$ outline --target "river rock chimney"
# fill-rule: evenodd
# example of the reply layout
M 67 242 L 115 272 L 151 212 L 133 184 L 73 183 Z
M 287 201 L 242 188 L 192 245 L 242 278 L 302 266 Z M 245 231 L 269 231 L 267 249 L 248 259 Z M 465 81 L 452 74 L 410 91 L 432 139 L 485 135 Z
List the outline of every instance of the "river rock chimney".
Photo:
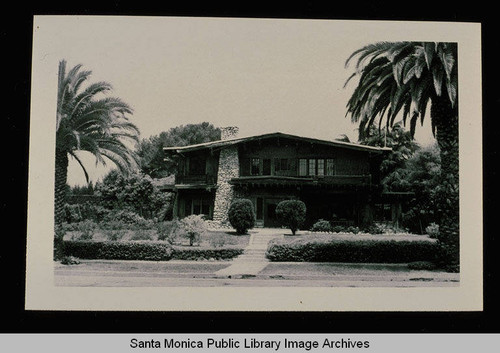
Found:
M 238 148 L 235 144 L 221 149 L 219 157 L 219 164 L 217 176 L 217 188 L 215 196 L 213 219 L 223 224 L 228 224 L 228 211 L 234 196 L 234 192 L 233 185 L 230 184 L 230 179 L 239 177 L 239 172 L 240 168 L 239 163 Z M 236 138 L 239 132 L 239 128 L 235 126 L 221 127 L 221 140 L 226 140 Z

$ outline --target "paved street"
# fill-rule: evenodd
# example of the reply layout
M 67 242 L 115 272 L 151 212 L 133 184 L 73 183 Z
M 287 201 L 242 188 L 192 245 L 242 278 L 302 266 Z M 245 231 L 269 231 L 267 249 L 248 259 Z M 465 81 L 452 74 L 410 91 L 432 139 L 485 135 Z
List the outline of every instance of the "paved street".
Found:
M 459 274 L 428 271 L 409 271 L 405 265 L 317 263 L 270 263 L 256 275 L 245 275 L 219 276 L 217 272 L 231 265 L 231 261 L 180 261 L 158 262 L 123 261 L 83 261 L 78 265 L 67 266 L 55 264 L 55 285 L 60 286 L 123 287 L 204 287 L 227 286 L 270 287 L 426 287 L 446 287 L 459 285 Z

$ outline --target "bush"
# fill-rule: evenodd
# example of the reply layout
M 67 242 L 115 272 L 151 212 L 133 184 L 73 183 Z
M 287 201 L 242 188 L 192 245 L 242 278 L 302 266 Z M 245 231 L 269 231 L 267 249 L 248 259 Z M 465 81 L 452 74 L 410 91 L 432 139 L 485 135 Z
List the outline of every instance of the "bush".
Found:
M 425 230 L 427 234 L 428 234 L 430 238 L 437 239 L 439 236 L 439 225 L 435 223 L 432 223 L 427 226 Z
M 322 219 L 321 219 L 314 223 L 311 229 L 311 231 L 320 232 L 330 232 L 332 231 L 332 227 L 330 224 L 330 222 Z
M 84 220 L 84 221 L 77 223 L 75 229 L 78 233 L 78 239 L 83 240 L 91 240 L 98 226 L 94 221 L 90 220 Z
M 304 241 L 289 243 L 272 240 L 267 252 L 267 257 L 272 261 L 322 262 L 341 262 L 364 263 L 405 263 L 419 261 L 434 261 L 439 251 L 438 243 L 426 241 L 364 240 L 331 240 L 327 242 L 311 241 Z
M 213 249 L 191 248 L 183 248 L 173 247 L 172 259 L 179 260 L 207 260 L 211 259 L 220 260 L 226 260 L 231 259 L 240 255 L 243 253 L 244 249 Z
M 137 229 L 133 231 L 133 236 L 132 234 L 131 240 L 152 240 L 153 236 L 153 235 L 150 230 L 142 229 Z
M 237 234 L 246 234 L 248 230 L 254 227 L 255 223 L 255 213 L 253 209 L 253 205 L 251 201 L 247 199 L 235 199 L 232 203 L 229 209 L 228 214 L 228 218 L 231 225 L 236 230 Z
M 132 211 L 128 210 L 113 210 L 108 213 L 103 219 L 102 223 L 107 224 L 105 223 L 122 222 L 123 226 L 129 229 L 151 229 L 154 225 L 153 221 L 145 219 L 138 214 Z
M 179 236 L 181 232 L 182 226 L 181 222 L 177 220 L 173 220 L 171 221 L 159 222 L 155 224 L 157 235 L 158 240 L 166 241 L 170 244 L 174 244 Z
M 305 222 L 306 212 L 306 207 L 303 201 L 295 200 L 287 200 L 279 203 L 276 208 L 276 215 L 278 219 L 282 225 L 287 227 L 291 229 L 293 236 L 301 225 Z
M 104 234 L 108 240 L 112 241 L 116 241 L 120 240 L 124 237 L 127 232 L 127 230 L 125 229 L 108 229 L 104 231 Z
M 242 254 L 244 250 L 239 248 L 225 249 L 210 249 L 179 247 L 174 247 L 162 241 L 158 242 L 153 241 L 141 242 L 125 242 L 103 241 L 99 242 L 93 241 L 64 241 L 64 255 L 68 257 L 77 257 L 80 259 L 98 259 L 121 260 L 167 261 L 172 259 L 183 260 L 204 260 L 213 259 L 220 260 L 231 259 Z
M 64 254 L 67 256 L 73 256 L 82 259 L 97 259 L 120 260 L 144 260 L 163 261 L 170 260 L 172 255 L 172 247 L 164 242 L 155 242 L 151 241 L 143 242 L 139 242 L 93 241 L 64 241 Z
M 205 234 L 207 228 L 204 219 L 199 215 L 191 215 L 186 217 L 181 220 L 181 226 L 182 232 L 181 234 L 189 239 L 190 246 L 194 245 L 195 243 L 199 243 L 201 239 L 201 235 Z
M 85 202 L 81 204 L 65 204 L 65 222 L 70 223 L 74 223 L 79 222 L 85 220 L 91 220 L 95 222 L 101 222 L 106 215 L 111 211 L 101 206 L 97 205 L 90 202 Z
M 346 233 L 350 233 L 357 234 L 361 231 L 360 230 L 358 227 L 354 226 L 348 226 L 345 230 Z
M 73 256 L 65 256 L 60 260 L 61 264 L 66 265 L 75 265 L 80 264 L 80 263 L 79 259 Z

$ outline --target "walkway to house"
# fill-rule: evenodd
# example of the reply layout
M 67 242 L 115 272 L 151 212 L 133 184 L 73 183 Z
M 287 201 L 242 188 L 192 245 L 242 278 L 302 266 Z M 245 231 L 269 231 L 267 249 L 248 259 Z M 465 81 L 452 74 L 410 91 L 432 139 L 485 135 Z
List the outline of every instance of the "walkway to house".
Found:
M 232 263 L 229 267 L 220 270 L 214 273 L 218 277 L 227 277 L 232 278 L 236 277 L 255 276 L 268 265 L 269 261 L 266 257 L 266 251 L 270 240 L 283 237 L 285 230 L 279 229 L 262 228 L 253 230 L 255 233 L 252 234 L 249 241 L 249 245 L 245 249 L 243 254 L 234 259 Z

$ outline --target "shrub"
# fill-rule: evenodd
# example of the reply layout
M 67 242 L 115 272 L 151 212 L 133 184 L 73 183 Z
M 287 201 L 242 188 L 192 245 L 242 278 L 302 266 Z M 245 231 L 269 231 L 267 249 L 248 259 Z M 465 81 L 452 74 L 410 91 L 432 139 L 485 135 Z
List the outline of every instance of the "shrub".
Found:
M 77 204 L 75 205 L 71 205 L 67 203 L 64 206 L 65 218 L 65 222 L 69 223 L 73 223 L 82 221 L 82 217 L 81 213 L 79 209 L 81 207 Z
M 90 220 L 84 220 L 84 221 L 77 223 L 76 228 L 75 230 L 79 233 L 77 237 L 81 240 L 90 240 L 92 239 L 96 229 L 98 228 L 98 226 L 94 221 Z
M 127 242 L 105 241 L 64 241 L 64 254 L 67 256 L 73 256 L 82 259 L 97 259 L 120 260 L 142 260 L 163 261 L 170 260 L 172 255 L 172 249 L 170 245 L 164 242 L 155 242 L 151 241 L 145 242 Z
M 121 222 L 126 227 L 130 229 L 151 229 L 154 223 L 150 220 L 145 219 L 136 213 L 132 211 L 128 210 L 115 210 L 109 212 L 103 219 L 102 223 Z
M 137 229 L 133 231 L 133 236 L 132 234 L 131 240 L 152 240 L 153 236 L 151 232 L 151 231 L 144 229 Z
M 272 261 L 325 262 L 379 263 L 405 263 L 419 261 L 434 261 L 439 251 L 438 243 L 426 241 L 364 240 L 331 240 L 326 242 L 312 241 L 304 241 L 288 243 L 272 240 L 267 251 L 267 257 Z
M 189 239 L 190 246 L 194 245 L 195 243 L 199 243 L 201 239 L 201 235 L 205 234 L 207 228 L 204 219 L 199 215 L 191 215 L 186 217 L 181 220 L 182 234 Z
M 348 226 L 345 230 L 345 232 L 350 233 L 357 234 L 361 231 L 360 230 L 358 227 L 354 226 Z
M 321 219 L 314 223 L 311 229 L 311 231 L 322 232 L 330 232 L 332 231 L 332 227 L 330 224 L 330 222 L 322 219 Z
M 182 226 L 180 221 L 176 220 L 171 221 L 159 222 L 155 224 L 157 235 L 158 240 L 166 241 L 170 244 L 174 244 L 181 233 Z
M 109 220 L 105 222 L 104 221 L 99 224 L 99 227 L 104 230 L 126 230 L 131 228 L 130 225 L 120 220 Z
M 104 233 L 108 240 L 112 241 L 116 241 L 120 240 L 124 237 L 127 232 L 127 230 L 125 229 L 108 229 L 104 231 Z
M 177 260 L 209 260 L 207 259 L 224 260 L 231 259 L 240 255 L 243 253 L 244 249 L 235 248 L 229 249 L 213 249 L 191 248 L 182 248 L 174 247 L 173 250 L 172 257 L 170 258 Z
M 293 236 L 299 228 L 305 221 L 306 211 L 306 207 L 303 201 L 296 200 L 287 200 L 279 203 L 276 208 L 276 215 L 281 224 L 288 227 L 292 232 Z
M 65 256 L 60 260 L 61 264 L 66 265 L 75 265 L 80 264 L 80 263 L 79 259 L 73 256 Z
M 427 226 L 425 230 L 427 234 L 428 234 L 430 238 L 437 239 L 439 236 L 439 225 L 435 223 L 432 223 Z
M 248 230 L 254 227 L 255 223 L 255 213 L 253 209 L 253 205 L 251 201 L 247 199 L 235 199 L 232 203 L 229 209 L 228 214 L 228 218 L 231 225 L 236 230 L 237 234 L 246 234 Z

